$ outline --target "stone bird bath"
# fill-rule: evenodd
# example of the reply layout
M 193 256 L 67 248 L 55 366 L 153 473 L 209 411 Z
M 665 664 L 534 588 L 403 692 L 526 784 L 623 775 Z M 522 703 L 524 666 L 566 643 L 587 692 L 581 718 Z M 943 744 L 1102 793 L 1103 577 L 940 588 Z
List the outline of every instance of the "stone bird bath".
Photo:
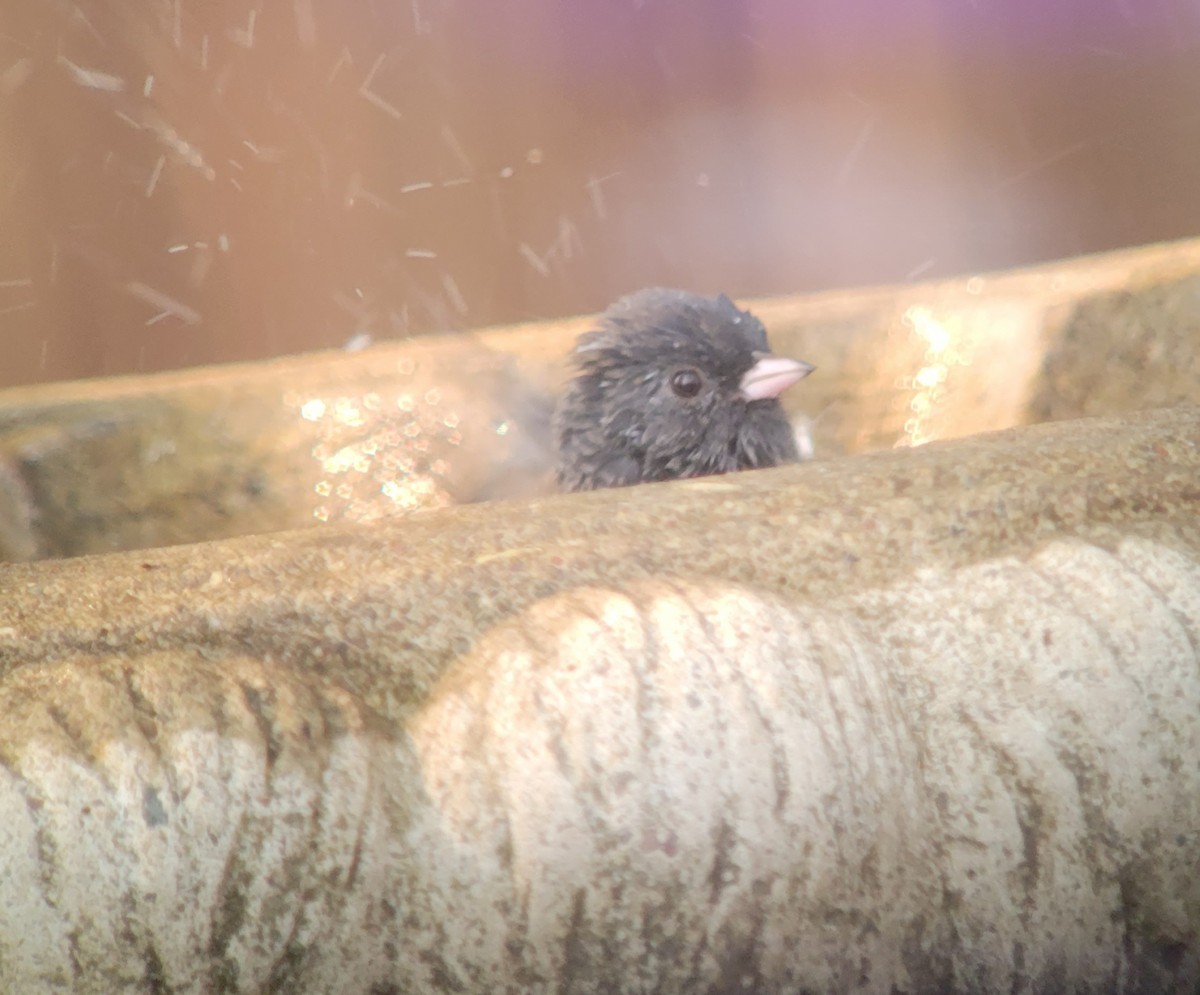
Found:
M 1200 980 L 1200 243 L 1182 243 L 955 281 L 759 304 L 777 349 L 813 360 L 821 371 L 791 397 L 819 458 L 801 467 L 617 491 L 545 496 L 539 413 L 579 321 L 157 377 L 20 389 L 0 394 L 1 549 L 0 581 L 0 990 L 31 993 L 770 992 L 1195 992 Z

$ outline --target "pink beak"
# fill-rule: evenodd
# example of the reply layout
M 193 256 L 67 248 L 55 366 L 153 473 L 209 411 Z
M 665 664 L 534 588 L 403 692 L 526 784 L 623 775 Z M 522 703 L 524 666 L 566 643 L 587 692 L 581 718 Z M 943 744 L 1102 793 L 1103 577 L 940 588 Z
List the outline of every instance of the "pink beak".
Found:
M 779 397 L 781 393 L 814 371 L 815 367 L 805 362 L 777 356 L 770 353 L 755 353 L 756 362 L 743 376 L 740 382 L 740 392 L 749 401 L 753 401 Z

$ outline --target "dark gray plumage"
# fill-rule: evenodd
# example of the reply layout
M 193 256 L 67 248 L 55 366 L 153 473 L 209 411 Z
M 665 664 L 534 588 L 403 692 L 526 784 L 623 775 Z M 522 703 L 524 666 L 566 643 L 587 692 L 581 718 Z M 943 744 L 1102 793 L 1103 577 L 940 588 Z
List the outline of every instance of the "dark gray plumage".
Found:
M 559 401 L 553 419 L 559 487 L 571 491 L 707 475 L 793 462 L 799 459 L 794 433 L 776 397 L 814 369 L 809 364 L 771 355 L 762 323 L 721 294 L 713 300 L 678 290 L 647 289 L 619 300 L 603 314 L 596 330 L 580 336 L 572 356 L 578 372 Z

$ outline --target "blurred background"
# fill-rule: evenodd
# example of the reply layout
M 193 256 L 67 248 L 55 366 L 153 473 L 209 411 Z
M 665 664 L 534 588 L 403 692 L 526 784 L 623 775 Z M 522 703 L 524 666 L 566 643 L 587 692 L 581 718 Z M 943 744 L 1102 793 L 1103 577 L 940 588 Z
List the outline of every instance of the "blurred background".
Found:
M 367 0 L 140 0 L 4 0 L 0 27 L 0 386 L 138 372 L 277 355 L 598 310 L 620 294 L 654 283 L 743 297 L 922 279 L 1009 266 L 1200 233 L 1200 5 L 1191 0 L 767 0 Z

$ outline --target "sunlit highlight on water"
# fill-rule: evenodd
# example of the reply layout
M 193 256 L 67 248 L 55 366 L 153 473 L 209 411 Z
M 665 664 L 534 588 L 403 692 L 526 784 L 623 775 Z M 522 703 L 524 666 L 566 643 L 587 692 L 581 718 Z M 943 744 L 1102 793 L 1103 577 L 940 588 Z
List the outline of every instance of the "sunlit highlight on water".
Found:
M 446 410 L 442 391 L 432 388 L 419 395 L 400 391 L 389 396 L 371 391 L 360 396 L 306 397 L 290 393 L 284 400 L 303 420 L 318 426 L 319 440 L 310 451 L 320 474 L 313 491 L 317 499 L 311 514 L 319 521 L 369 521 L 388 515 L 453 504 L 446 485 L 451 463 L 440 454 L 462 444 L 459 410 Z
M 938 427 L 938 417 L 949 398 L 953 367 L 970 367 L 978 343 L 979 331 L 969 331 L 961 315 L 940 316 L 928 305 L 912 305 L 904 313 L 902 321 L 926 346 L 922 359 L 924 364 L 911 376 L 898 378 L 896 385 L 898 390 L 912 392 L 907 404 L 909 415 L 904 422 L 904 434 L 897 446 L 917 446 L 944 436 Z

